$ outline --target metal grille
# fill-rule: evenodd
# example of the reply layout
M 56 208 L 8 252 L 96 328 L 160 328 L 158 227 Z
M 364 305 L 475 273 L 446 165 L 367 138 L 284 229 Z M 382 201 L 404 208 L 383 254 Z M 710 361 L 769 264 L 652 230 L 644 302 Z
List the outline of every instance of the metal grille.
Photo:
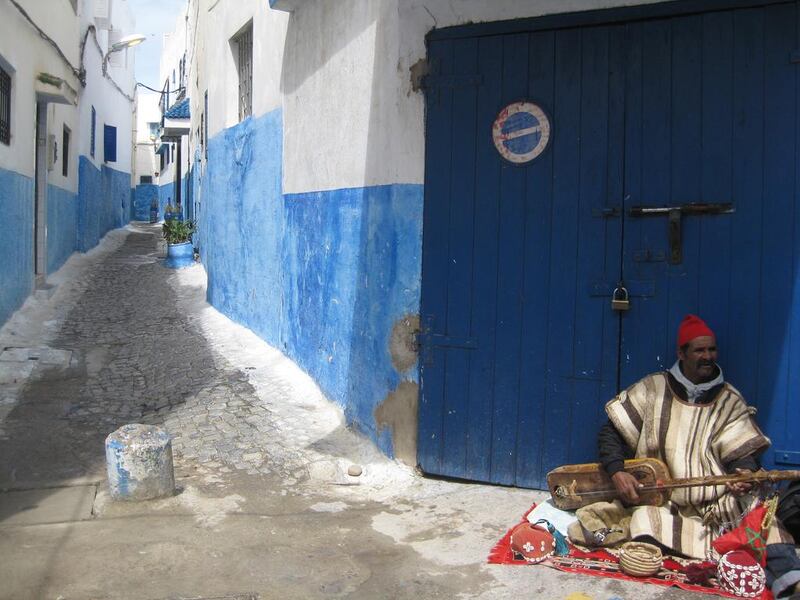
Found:
M 0 67 L 0 142 L 10 146 L 11 107 L 11 78 L 10 74 Z
M 252 23 L 238 37 L 236 41 L 238 48 L 239 92 L 239 120 L 241 121 L 252 114 Z

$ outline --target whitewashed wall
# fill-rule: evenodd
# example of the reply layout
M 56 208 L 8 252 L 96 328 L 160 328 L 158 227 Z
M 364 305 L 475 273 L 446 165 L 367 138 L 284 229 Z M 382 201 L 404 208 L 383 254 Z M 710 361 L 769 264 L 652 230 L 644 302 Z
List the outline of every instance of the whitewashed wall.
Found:
M 159 168 L 159 163 L 154 151 L 156 147 L 157 139 L 152 141 L 150 137 L 149 122 L 160 123 L 161 114 L 158 105 L 159 97 L 157 93 L 140 91 L 137 95 L 136 114 L 135 141 L 136 145 L 135 156 L 134 185 L 139 183 L 139 177 L 143 175 L 153 176 Z M 155 177 L 152 182 L 156 183 Z
M 410 67 L 426 56 L 425 35 L 432 29 L 474 22 L 486 22 L 629 5 L 654 3 L 659 0 L 462 0 L 455 2 L 448 0 L 295 0 L 287 37 L 283 74 L 285 140 L 284 145 L 284 192 L 291 193 L 395 183 L 422 183 L 424 179 L 424 97 L 411 88 Z
M 258 117 L 281 106 L 280 81 L 282 66 L 285 33 L 289 15 L 283 12 L 269 10 L 266 0 L 192 0 L 191 10 L 197 13 L 200 30 L 198 37 L 203 40 L 197 47 L 195 60 L 200 79 L 197 83 L 194 101 L 199 109 L 202 104 L 205 91 L 209 93 L 209 127 L 209 136 L 212 137 L 221 130 L 235 125 L 238 121 L 238 78 L 234 54 L 230 40 L 252 20 L 253 24 L 253 116 Z
M 34 79 L 41 71 L 63 78 L 75 91 L 80 89 L 79 81 L 48 43 L 42 40 L 36 31 L 10 3 L 4 1 L 0 21 L 0 58 L 5 69 L 12 68 L 12 126 L 10 147 L 0 143 L 0 167 L 33 178 L 34 170 L 34 132 L 36 109 L 36 97 L 34 89 Z M 20 4 L 30 16 L 59 46 L 71 64 L 77 68 L 79 64 L 77 41 L 79 35 L 78 20 L 68 0 L 53 0 L 45 3 L 40 0 L 20 0 Z M 76 120 L 74 106 L 56 112 L 49 110 L 48 132 L 61 135 L 61 127 L 65 120 L 76 134 Z M 74 180 L 67 183 L 59 180 L 58 185 L 74 190 L 76 184 Z
M 175 90 L 181 86 L 179 63 L 187 49 L 186 26 L 186 16 L 184 10 L 181 9 L 176 19 L 174 28 L 172 32 L 164 34 L 162 41 L 162 50 L 159 68 L 159 86 L 163 86 L 168 79 L 169 81 L 170 89 Z M 175 101 L 176 94 L 171 94 L 170 100 L 170 104 Z
M 102 76 L 102 54 L 108 50 L 108 31 L 97 28 L 96 33 L 100 49 L 94 44 L 92 32 L 88 36 L 83 58 L 86 71 L 86 87 L 80 90 L 80 153 L 99 168 L 103 165 L 103 136 L 104 124 L 117 127 L 117 160 L 113 163 L 107 163 L 109 167 L 129 173 L 133 172 L 133 102 L 115 88 L 112 82 Z M 135 47 L 121 52 L 122 57 L 117 66 L 109 63 L 108 74 L 128 97 L 133 98 L 135 93 Z M 115 0 L 112 11 L 113 26 L 125 35 L 135 33 L 135 22 L 126 3 L 122 0 Z M 84 33 L 91 24 L 95 26 L 93 0 L 83 0 L 80 13 L 80 30 Z M 92 105 L 96 111 L 96 134 L 94 159 L 90 155 L 90 130 Z

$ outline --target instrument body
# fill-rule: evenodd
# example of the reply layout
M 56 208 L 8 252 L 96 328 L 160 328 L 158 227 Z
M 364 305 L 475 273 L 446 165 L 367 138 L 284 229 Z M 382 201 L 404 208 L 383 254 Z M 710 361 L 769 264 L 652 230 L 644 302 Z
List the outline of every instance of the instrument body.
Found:
M 800 471 L 795 470 L 775 471 L 759 471 L 739 474 L 678 479 L 672 479 L 666 465 L 660 460 L 653 458 L 630 459 L 624 462 L 624 470 L 634 476 L 640 484 L 638 505 L 647 505 L 660 506 L 668 500 L 672 489 L 701 486 L 717 486 L 732 483 L 759 482 L 772 482 L 800 479 Z M 620 498 L 613 482 L 599 463 L 560 466 L 549 472 L 547 477 L 548 487 L 555 506 L 563 510 L 573 510 L 599 501 L 610 501 Z
M 611 501 L 619 497 L 612 480 L 599 463 L 562 466 L 550 471 L 547 476 L 548 487 L 556 507 L 563 510 L 573 510 L 595 502 Z M 625 460 L 623 469 L 635 477 L 639 483 L 646 487 L 656 487 L 661 483 L 670 480 L 668 468 L 661 460 L 650 458 Z M 664 491 L 654 490 L 640 493 L 640 504 L 658 506 L 664 503 L 669 496 Z M 586 497 L 587 492 L 592 495 Z

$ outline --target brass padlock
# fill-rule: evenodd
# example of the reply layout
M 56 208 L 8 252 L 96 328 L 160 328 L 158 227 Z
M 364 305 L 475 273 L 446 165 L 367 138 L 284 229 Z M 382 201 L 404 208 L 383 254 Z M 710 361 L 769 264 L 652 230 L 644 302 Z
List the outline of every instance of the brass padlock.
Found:
M 612 310 L 619 311 L 626 311 L 630 309 L 630 303 L 628 290 L 620 284 L 614 291 L 612 295 L 612 300 L 611 304 Z

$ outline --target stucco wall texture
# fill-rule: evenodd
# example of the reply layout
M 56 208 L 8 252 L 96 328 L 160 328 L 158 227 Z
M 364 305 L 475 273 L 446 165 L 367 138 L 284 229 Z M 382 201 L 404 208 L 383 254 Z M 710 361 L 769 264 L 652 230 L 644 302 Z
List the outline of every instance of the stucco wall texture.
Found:
M 138 184 L 135 189 L 133 211 L 133 219 L 143 221 L 149 221 L 150 217 L 150 210 L 151 202 L 155 199 L 158 203 L 159 195 L 159 186 L 152 184 Z
M 64 264 L 75 249 L 76 242 L 77 204 L 77 195 L 54 185 L 48 185 L 47 198 L 47 272 L 51 274 Z
M 395 323 L 406 315 L 418 312 L 419 295 L 422 209 L 422 186 L 400 184 L 283 195 L 281 189 L 283 129 L 280 109 L 258 118 L 250 118 L 210 139 L 201 228 L 197 237 L 208 276 L 208 302 L 279 348 L 313 376 L 328 397 L 343 406 L 349 422 L 378 442 L 384 452 L 393 454 L 393 444 L 388 432 L 380 432 L 373 413 L 376 406 L 406 380 L 417 381 L 416 365 L 398 368 L 392 361 L 389 339 Z
M 281 12 L 255 0 L 243 0 L 224 12 L 214 5 L 198 13 L 200 20 L 215 19 L 198 25 L 190 76 L 193 128 L 203 113 L 209 129 L 208 160 L 195 161 L 194 194 L 201 229 L 195 239 L 208 273 L 208 299 L 214 306 L 279 348 L 313 376 L 327 396 L 342 406 L 349 421 L 377 442 L 383 451 L 415 464 L 418 379 L 414 334 L 419 327 L 425 139 L 424 96 L 415 83 L 426 56 L 425 35 L 432 29 L 473 22 L 520 18 L 561 12 L 646 3 L 657 0 L 512 0 L 451 2 L 447 0 L 342 0 L 335 2 L 282 2 L 292 13 Z M 236 70 L 230 41 L 250 21 L 253 28 L 253 116 L 237 124 Z
M 32 179 L 11 171 L 0 169 L 0 244 L 0 278 L 0 324 L 4 323 L 23 302 L 33 289 L 33 209 L 34 205 L 32 201 L 34 185 Z
M 97 245 L 102 238 L 108 231 L 123 226 L 129 221 L 131 194 L 129 173 L 118 171 L 105 165 L 98 169 L 87 157 L 81 156 L 79 166 L 79 185 L 77 209 L 76 242 L 75 249 L 85 252 Z

